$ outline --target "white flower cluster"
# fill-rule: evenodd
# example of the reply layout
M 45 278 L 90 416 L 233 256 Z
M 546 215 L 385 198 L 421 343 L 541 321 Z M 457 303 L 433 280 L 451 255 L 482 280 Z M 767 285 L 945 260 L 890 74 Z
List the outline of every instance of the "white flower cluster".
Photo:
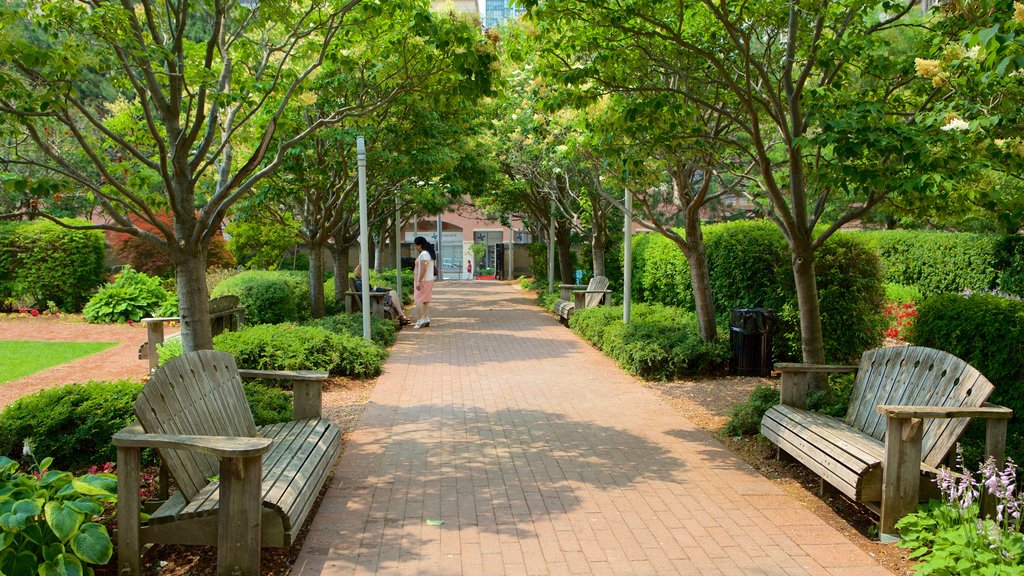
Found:
M 969 123 L 962 119 L 958 117 L 953 117 L 947 121 L 947 123 L 940 130 L 947 131 L 968 131 L 970 127 Z

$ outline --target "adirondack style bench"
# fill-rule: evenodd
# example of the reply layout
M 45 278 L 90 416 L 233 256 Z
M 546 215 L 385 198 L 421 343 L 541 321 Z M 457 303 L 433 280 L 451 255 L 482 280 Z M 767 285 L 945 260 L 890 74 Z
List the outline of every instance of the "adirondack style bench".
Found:
M 563 320 L 568 321 L 575 310 L 584 309 L 610 303 L 610 295 L 612 291 L 607 289 L 609 283 L 606 276 L 594 276 L 588 285 L 574 285 L 564 284 L 560 285 L 560 299 L 554 304 L 554 310 Z
M 384 306 L 384 298 L 387 293 L 370 291 L 369 294 L 371 302 L 370 312 L 372 316 L 386 319 L 397 320 L 397 311 L 389 313 Z M 345 309 L 346 313 L 360 313 L 362 310 L 362 291 L 355 291 L 355 279 L 350 279 L 349 291 L 345 292 Z
M 921 347 L 891 347 L 864 352 L 859 366 L 833 366 L 790 364 L 775 364 L 782 373 L 781 403 L 767 411 L 761 423 L 761 433 L 795 459 L 819 475 L 825 483 L 880 514 L 880 532 L 884 541 L 894 541 L 895 524 L 901 517 L 916 510 L 920 495 L 935 489 L 927 474 L 935 474 L 972 417 L 988 418 L 987 453 L 1002 462 L 1007 426 L 1012 410 L 985 402 L 994 387 L 981 373 L 961 359 L 942 351 Z M 818 377 L 827 372 L 856 372 L 849 409 L 842 420 L 806 410 L 806 396 Z
M 239 305 L 239 297 L 228 295 L 209 300 L 209 311 L 213 337 L 225 331 L 236 331 L 243 324 L 245 308 Z M 145 318 L 141 320 L 147 327 L 147 342 L 141 345 L 139 351 L 139 359 L 148 359 L 151 372 L 159 366 L 159 360 L 157 345 L 164 343 L 164 325 L 171 322 L 180 321 L 180 317 L 160 317 L 156 318 Z
M 118 496 L 118 575 L 139 575 L 141 544 L 154 543 L 218 546 L 218 576 L 259 574 L 260 547 L 290 547 L 311 510 L 340 449 L 341 430 L 321 415 L 321 386 L 328 374 L 314 371 L 280 372 L 238 370 L 233 355 L 214 351 L 199 351 L 178 357 L 164 365 L 147 382 L 134 407 L 139 422 L 115 434 L 112 442 L 117 446 Z M 287 380 L 294 385 L 293 421 L 256 427 L 242 388 L 242 377 Z M 140 449 L 155 447 L 179 489 L 150 515 L 144 526 L 140 522 L 139 476 Z

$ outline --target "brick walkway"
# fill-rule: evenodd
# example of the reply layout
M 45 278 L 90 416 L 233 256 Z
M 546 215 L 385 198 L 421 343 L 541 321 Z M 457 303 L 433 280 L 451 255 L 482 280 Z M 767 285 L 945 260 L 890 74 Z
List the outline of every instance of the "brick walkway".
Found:
M 490 281 L 438 284 L 432 327 L 421 331 L 404 330 L 339 466 L 293 570 L 295 575 L 346 574 L 498 575 L 503 574 L 657 574 L 884 575 L 889 573 L 849 541 L 687 421 L 510 286 Z

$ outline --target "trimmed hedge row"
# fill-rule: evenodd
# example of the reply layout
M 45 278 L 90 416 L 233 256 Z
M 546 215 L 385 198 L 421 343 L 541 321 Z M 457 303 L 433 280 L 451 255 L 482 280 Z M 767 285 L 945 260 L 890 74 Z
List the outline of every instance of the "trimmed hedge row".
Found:
M 279 271 L 246 271 L 230 277 L 219 283 L 211 292 L 211 298 L 227 295 L 238 296 L 241 305 L 246 307 L 246 322 L 252 324 L 270 324 L 301 321 L 310 318 L 310 292 L 308 282 L 308 274 L 301 272 Z
M 713 299 L 720 322 L 725 323 L 731 308 L 766 307 L 779 311 L 782 325 L 776 336 L 775 349 L 778 355 L 798 358 L 800 354 L 799 316 L 789 251 L 781 234 L 775 225 L 766 221 L 739 221 L 705 226 L 704 233 Z M 854 362 L 864 350 L 879 346 L 885 322 L 882 313 L 884 294 L 881 269 L 877 256 L 853 235 L 844 233 L 833 236 L 817 253 L 816 267 L 827 362 Z M 643 302 L 656 302 L 692 310 L 694 303 L 688 265 L 682 253 L 675 244 L 661 235 L 645 234 L 634 240 L 634 259 L 635 298 Z
M 14 301 L 28 299 L 36 306 L 45 308 L 51 302 L 64 311 L 79 312 L 89 299 L 89 294 L 104 281 L 105 241 L 102 233 L 95 230 L 70 230 L 47 220 L 37 220 L 28 222 L 0 222 L 0 308 L 11 305 Z M 64 220 L 69 223 L 89 225 L 85 220 Z
M 1013 409 L 1015 415 L 1009 424 L 1009 436 L 1007 440 L 1007 454 L 1019 462 L 1024 460 L 1024 360 L 1024 302 L 985 294 L 978 294 L 967 297 L 950 294 L 931 296 L 918 305 L 918 317 L 910 332 L 910 341 L 915 344 L 944 350 L 964 360 L 976 368 L 996 386 L 988 401 Z M 966 443 L 972 447 L 967 456 L 978 459 L 984 444 L 984 424 L 980 423 L 971 427 Z
M 111 442 L 112 435 L 135 420 L 133 405 L 144 384 L 128 380 L 113 381 L 96 381 L 43 390 L 18 399 L 0 412 L 0 453 L 16 460 L 22 458 L 22 446 L 27 441 L 37 458 L 52 457 L 64 467 L 71 470 L 112 461 L 116 458 L 116 451 Z M 286 421 L 291 419 L 291 401 L 287 392 L 257 383 L 245 384 L 245 391 L 257 425 Z
M 598 307 L 577 311 L 570 319 L 570 328 L 600 349 L 627 371 L 647 379 L 666 380 L 690 374 L 709 372 L 722 368 L 731 354 L 726 337 L 712 343 L 702 341 L 699 336 L 695 315 L 689 311 L 662 305 L 638 304 L 632 307 L 632 321 L 628 326 L 622 323 L 622 307 Z

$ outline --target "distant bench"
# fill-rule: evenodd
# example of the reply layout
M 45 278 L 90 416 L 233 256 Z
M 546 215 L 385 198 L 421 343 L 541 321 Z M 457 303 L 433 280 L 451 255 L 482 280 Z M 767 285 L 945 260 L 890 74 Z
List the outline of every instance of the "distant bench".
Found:
M 369 293 L 371 304 L 370 309 L 371 315 L 377 317 L 385 319 L 397 320 L 397 311 L 388 312 L 385 308 L 384 303 L 384 298 L 388 294 L 385 292 L 376 292 L 371 289 Z M 355 290 L 355 280 L 350 278 L 350 290 L 345 293 L 345 312 L 349 314 L 362 312 L 362 292 Z
M 574 311 L 598 306 L 602 304 L 609 304 L 612 291 L 607 289 L 609 282 L 606 276 L 594 276 L 588 285 L 572 285 L 564 284 L 560 285 L 561 297 L 554 305 L 554 310 L 563 320 L 568 321 Z
M 213 337 L 225 331 L 237 331 L 244 322 L 244 307 L 239 305 L 239 300 L 237 296 L 227 295 L 209 300 L 209 314 Z M 145 318 L 141 320 L 147 327 L 147 342 L 141 345 L 139 351 L 139 359 L 148 359 L 151 372 L 159 366 L 159 357 L 156 345 L 164 343 L 164 324 L 180 321 L 180 317 L 161 317 L 159 318 Z

